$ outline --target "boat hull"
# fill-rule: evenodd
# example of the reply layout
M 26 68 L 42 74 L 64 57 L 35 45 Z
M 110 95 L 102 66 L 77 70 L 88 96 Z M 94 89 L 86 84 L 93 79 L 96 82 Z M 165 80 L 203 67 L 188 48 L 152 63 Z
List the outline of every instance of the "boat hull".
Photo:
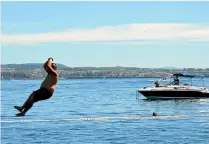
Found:
M 205 93 L 200 91 L 151 91 L 143 90 L 139 90 L 139 94 L 140 93 L 148 99 L 200 99 L 209 98 L 209 93 Z

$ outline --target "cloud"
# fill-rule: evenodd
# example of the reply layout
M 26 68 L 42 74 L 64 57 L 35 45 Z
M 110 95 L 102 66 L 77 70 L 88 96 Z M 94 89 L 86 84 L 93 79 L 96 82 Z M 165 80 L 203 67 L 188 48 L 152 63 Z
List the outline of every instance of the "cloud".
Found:
M 106 43 L 104 42 L 126 41 L 139 41 L 134 44 L 146 44 L 142 41 L 146 41 L 146 43 L 153 40 L 179 40 L 202 41 L 209 41 L 209 24 L 204 25 L 196 24 L 187 24 L 165 23 L 145 23 L 143 24 L 130 24 L 114 26 L 107 26 L 91 29 L 70 29 L 65 31 L 34 34 L 16 34 L 18 35 L 4 34 L 0 35 L 0 43 L 3 44 L 30 44 L 48 43 L 57 42 L 99 42 Z
M 129 40 L 121 41 L 117 41 L 113 40 L 115 41 L 95 41 L 81 42 L 71 42 L 74 44 L 86 44 L 84 45 L 89 44 L 95 44 L 110 45 L 141 45 L 150 44 L 150 42 L 146 41 L 133 41 Z

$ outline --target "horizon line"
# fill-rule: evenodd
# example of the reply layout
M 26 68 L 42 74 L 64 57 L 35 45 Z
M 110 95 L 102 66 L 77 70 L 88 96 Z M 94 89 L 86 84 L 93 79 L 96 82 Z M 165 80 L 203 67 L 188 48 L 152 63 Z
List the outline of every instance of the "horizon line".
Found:
M 112 67 L 116 67 L 131 68 L 136 68 L 151 69 L 183 69 L 187 68 L 186 69 L 190 68 L 197 69 L 208 69 L 209 67 L 203 67 L 205 68 L 197 67 L 179 67 L 171 66 L 155 67 L 147 67 L 131 66 L 121 66 L 117 65 L 113 66 L 69 66 L 65 64 L 59 63 L 55 63 L 58 64 L 63 65 L 69 68 L 79 68 L 77 67 L 81 68 L 81 67 L 83 68 L 88 67 L 97 68 Z M 15 65 L 30 64 L 44 64 L 42 63 L 7 63 L 3 64 L 0 64 L 1 66 L 4 65 Z

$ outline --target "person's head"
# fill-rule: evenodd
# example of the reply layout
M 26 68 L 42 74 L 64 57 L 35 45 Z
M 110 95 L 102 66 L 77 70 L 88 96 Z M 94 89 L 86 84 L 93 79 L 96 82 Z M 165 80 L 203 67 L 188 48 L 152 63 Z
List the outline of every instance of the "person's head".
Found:
M 155 81 L 154 84 L 159 84 L 159 82 L 157 81 Z
M 158 116 L 157 112 L 153 112 L 153 116 Z
M 156 86 L 154 87 L 159 87 L 159 82 L 157 81 L 155 81 L 154 85 Z
M 57 67 L 55 63 L 51 63 L 53 64 L 51 65 L 54 70 L 57 70 Z

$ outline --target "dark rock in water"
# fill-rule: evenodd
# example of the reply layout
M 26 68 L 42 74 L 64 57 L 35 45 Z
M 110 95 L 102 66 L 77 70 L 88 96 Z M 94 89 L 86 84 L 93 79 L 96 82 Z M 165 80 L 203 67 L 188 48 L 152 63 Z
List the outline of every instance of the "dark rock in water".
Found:
M 153 112 L 153 116 L 157 116 L 158 115 L 157 112 Z

